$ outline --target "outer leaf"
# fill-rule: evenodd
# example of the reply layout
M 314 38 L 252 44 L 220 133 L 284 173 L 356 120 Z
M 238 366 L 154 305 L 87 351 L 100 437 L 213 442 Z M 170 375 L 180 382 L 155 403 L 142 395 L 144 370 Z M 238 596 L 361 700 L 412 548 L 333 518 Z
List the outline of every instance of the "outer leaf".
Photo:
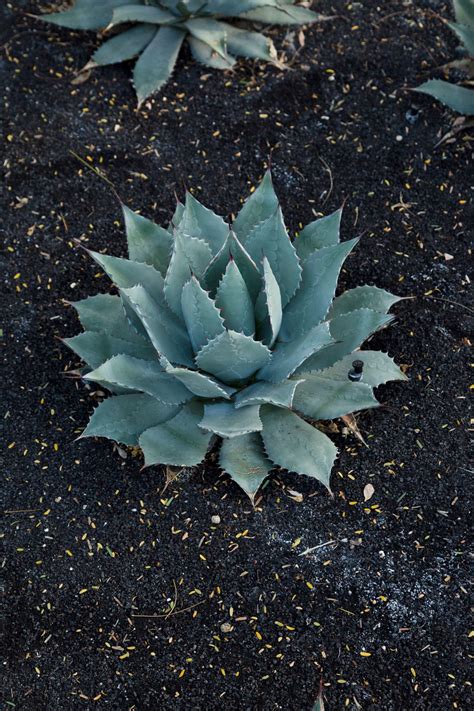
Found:
M 173 244 L 172 238 L 168 231 L 146 218 L 132 211 L 124 205 L 122 205 L 124 215 L 130 260 L 137 262 L 143 262 L 154 267 L 164 277 L 170 261 Z
M 148 338 L 139 336 L 131 327 L 128 320 L 125 315 L 121 297 L 107 294 L 99 294 L 79 301 L 72 304 L 76 310 L 84 330 L 91 331 L 102 332 L 126 341 L 135 342 L 145 344 L 149 347 Z
M 222 218 L 209 209 L 205 207 L 192 195 L 188 192 L 186 196 L 185 208 L 180 221 L 178 230 L 181 234 L 200 239 L 206 242 L 210 248 L 213 256 L 218 253 L 225 243 L 229 233 L 229 227 Z
M 443 80 L 431 79 L 416 88 L 416 91 L 427 94 L 436 99 L 455 111 L 464 115 L 474 115 L 474 90 L 452 84 Z
M 179 226 L 181 220 L 184 214 L 184 210 L 185 208 L 183 204 L 179 201 L 177 201 L 176 207 L 171 221 L 166 230 L 171 233 L 169 234 L 174 234 L 174 232 Z
M 295 371 L 297 374 L 321 370 L 331 366 L 356 349 L 371 335 L 380 328 L 387 325 L 393 320 L 393 316 L 382 314 L 369 309 L 358 309 L 350 313 L 335 317 L 329 324 L 331 334 L 336 343 L 327 347 L 311 356 Z
M 161 26 L 154 38 L 143 52 L 135 65 L 133 78 L 139 106 L 152 94 L 160 89 L 169 79 L 173 71 L 185 35 L 185 31 L 172 27 Z
M 248 290 L 244 280 L 234 260 L 228 263 L 227 268 L 217 290 L 215 299 L 216 305 L 221 312 L 226 328 L 243 333 L 247 335 L 253 335 L 255 332 L 255 321 L 253 304 Z
M 193 396 L 185 386 L 163 370 L 158 362 L 148 361 L 125 355 L 116 355 L 91 372 L 83 377 L 88 380 L 103 382 L 134 390 L 142 391 L 156 398 L 165 404 L 178 405 L 190 400 Z
M 244 19 L 246 19 L 267 24 L 292 25 L 293 24 L 309 24 L 323 19 L 322 16 L 302 7 L 289 4 L 282 5 L 277 8 L 264 6 L 251 11 L 242 13 L 240 16 Z
M 259 223 L 267 219 L 274 213 L 278 206 L 278 200 L 273 187 L 270 171 L 267 171 L 263 179 L 257 188 L 246 201 L 240 211 L 233 225 L 233 230 L 241 243 L 245 246 L 246 239 L 255 226 Z M 257 258 L 260 259 L 262 255 L 260 253 Z
M 176 22 L 176 18 L 172 13 L 163 10 L 157 7 L 144 6 L 134 3 L 128 3 L 113 11 L 112 17 L 107 30 L 119 24 L 133 22 L 159 24 L 168 24 Z
M 204 408 L 204 416 L 200 423 L 200 427 L 223 437 L 235 437 L 262 430 L 262 423 L 259 416 L 259 411 L 260 407 L 258 405 L 242 407 L 236 410 L 233 403 L 221 402 L 217 403 L 206 404 Z
M 175 241 L 173 253 L 165 280 L 165 285 L 164 289 L 167 301 L 172 310 L 179 316 L 182 317 L 182 313 L 181 296 L 183 288 L 193 273 L 200 281 L 212 258 L 211 251 L 207 243 L 202 240 L 193 237 L 185 236 L 178 230 L 175 235 Z
M 281 209 L 278 209 L 266 220 L 255 226 L 247 237 L 246 248 L 250 255 L 259 266 L 263 256 L 266 256 L 280 287 L 282 306 L 286 306 L 297 290 L 301 279 L 301 268 L 298 257 L 286 230 Z M 262 266 L 260 271 L 264 271 Z
M 278 383 L 257 382 L 240 391 L 235 398 L 235 407 L 240 408 L 249 405 L 255 405 L 270 404 L 281 407 L 291 408 L 296 388 L 299 383 L 304 382 L 301 380 L 288 380 Z
M 235 389 L 225 385 L 211 377 L 194 370 L 190 370 L 183 368 L 174 367 L 163 357 L 160 361 L 166 372 L 172 375 L 190 390 L 191 392 L 200 397 L 207 398 L 219 398 L 230 399 Z
M 346 377 L 346 381 L 329 379 L 318 374 L 313 373 L 306 376 L 304 381 L 297 388 L 294 400 L 294 408 L 310 418 L 327 420 L 339 417 L 358 410 L 378 407 L 379 403 L 373 394 L 372 388 L 368 385 L 360 382 L 351 382 Z
M 165 356 L 170 362 L 188 366 L 194 366 L 192 349 L 187 334 L 176 319 L 169 318 L 167 313 L 161 309 L 142 286 L 136 286 L 132 288 L 123 290 L 143 324 L 151 341 L 159 353 Z
M 145 343 L 127 341 L 105 333 L 86 331 L 73 337 L 62 339 L 64 343 L 76 353 L 88 365 L 92 368 L 97 368 L 105 361 L 119 354 L 125 354 L 139 358 L 151 359 L 156 358 L 156 353 L 150 343 L 144 342 Z
M 142 262 L 137 262 L 103 254 L 89 250 L 88 253 L 102 268 L 113 282 L 121 289 L 126 289 L 134 286 L 138 284 L 144 287 L 153 299 L 160 305 L 165 305 L 164 295 L 163 291 L 164 287 L 164 282 L 160 273 L 153 267 Z
M 306 422 L 293 412 L 268 405 L 261 408 L 261 415 L 263 423 L 262 437 L 267 455 L 273 463 L 288 470 L 314 477 L 320 481 L 330 490 L 329 482 L 332 467 L 337 455 L 337 449 L 327 436 Z
M 466 25 L 462 24 L 454 23 L 448 23 L 448 25 L 457 35 L 463 44 L 470 56 L 474 56 L 474 26 L 470 27 Z
M 182 291 L 181 300 L 182 311 L 192 345 L 195 353 L 201 350 L 202 347 L 225 331 L 223 321 L 215 304 L 208 294 L 200 285 L 197 279 L 193 276 L 184 286 Z
M 206 43 L 213 51 L 224 58 L 227 58 L 226 39 L 225 29 L 220 22 L 210 18 L 194 18 L 183 23 L 192 36 L 201 41 Z
M 236 4 L 235 0 L 211 0 L 207 4 L 206 8 L 212 12 L 224 16 L 236 16 Z M 239 0 L 238 9 L 240 13 L 249 11 L 257 8 L 262 5 L 269 6 L 277 6 L 281 4 L 281 0 Z
M 343 314 L 348 313 L 357 309 L 365 308 L 384 313 L 388 312 L 392 305 L 403 298 L 394 295 L 384 290 L 374 286 L 364 285 L 346 291 L 339 296 L 333 301 L 328 313 L 328 319 L 332 319 Z
M 255 263 L 233 232 L 230 232 L 225 244 L 219 252 L 209 264 L 204 275 L 204 281 L 211 294 L 215 292 L 222 277 L 225 271 L 230 258 L 233 258 L 239 270 L 243 277 L 252 300 L 255 301 L 260 291 L 262 283 L 260 273 Z
M 196 356 L 196 362 L 199 368 L 212 374 L 227 383 L 235 383 L 251 376 L 257 370 L 270 361 L 271 353 L 267 347 L 260 342 L 255 341 L 249 336 L 230 330 L 224 332 L 205 346 Z
M 300 233 L 294 244 L 299 257 L 303 261 L 315 251 L 319 249 L 333 245 L 337 245 L 339 242 L 341 217 L 342 217 L 342 208 L 331 214 L 316 220 L 307 225 Z
M 100 48 L 94 53 L 88 66 L 100 66 L 118 63 L 132 59 L 142 52 L 152 39 L 156 32 L 156 26 L 150 25 L 142 24 L 114 36 L 102 44 Z
M 276 51 L 272 41 L 260 33 L 247 30 L 243 30 L 226 23 L 221 23 L 225 28 L 227 39 L 227 46 L 230 53 L 235 55 L 271 61 L 275 60 L 276 56 Z
M 138 437 L 144 430 L 161 423 L 175 416 L 179 411 L 180 407 L 162 404 L 157 399 L 145 394 L 128 394 L 109 397 L 98 405 L 81 437 L 99 436 L 114 440 L 130 446 L 138 445 Z
M 259 379 L 277 383 L 289 377 L 308 358 L 322 349 L 333 341 L 327 322 L 314 327 L 307 333 L 299 337 L 290 343 L 278 343 L 272 355 L 272 360 L 257 372 Z
M 282 321 L 282 313 L 281 292 L 276 278 L 266 257 L 263 258 L 264 291 L 262 292 L 256 305 L 257 318 L 263 325 L 263 331 L 269 330 L 268 340 L 265 336 L 262 340 L 272 348 L 279 333 Z
M 272 468 L 272 463 L 265 457 L 260 436 L 255 432 L 241 436 L 222 440 L 219 461 L 220 465 L 245 492 L 253 503 L 256 493 Z
M 357 243 L 357 239 L 318 250 L 306 259 L 304 263 L 303 275 L 301 285 L 294 297 L 284 311 L 280 336 L 281 340 L 290 341 L 303 334 L 323 320 L 327 313 L 334 296 L 341 267 L 345 259 Z
M 193 56 L 196 61 L 212 68 L 222 70 L 231 69 L 235 63 L 235 58 L 228 54 L 224 57 L 216 53 L 210 46 L 194 37 L 188 36 L 188 42 Z
M 353 360 L 356 358 L 364 363 L 362 382 L 369 386 L 376 387 L 389 381 L 394 380 L 409 380 L 406 376 L 388 355 L 380 351 L 358 351 L 357 354 L 349 354 L 329 368 L 317 372 L 319 376 L 332 380 L 348 382 L 348 373 L 351 369 Z
M 139 438 L 139 444 L 145 456 L 145 467 L 160 463 L 175 466 L 193 466 L 200 463 L 205 457 L 211 438 L 211 434 L 202 430 L 198 425 L 202 417 L 203 409 L 200 403 L 194 401 L 185 405 L 175 417 L 164 423 L 146 430 Z
M 460 23 L 464 24 L 468 26 L 474 26 L 474 3 L 470 0 L 453 0 L 454 9 L 455 13 L 456 21 Z
M 114 9 L 130 2 L 130 0 L 103 0 L 99 3 L 95 0 L 76 0 L 74 5 L 70 10 L 41 16 L 41 19 L 63 27 L 80 30 L 99 30 L 104 28 L 109 24 Z M 137 4 L 142 2 L 137 0 Z

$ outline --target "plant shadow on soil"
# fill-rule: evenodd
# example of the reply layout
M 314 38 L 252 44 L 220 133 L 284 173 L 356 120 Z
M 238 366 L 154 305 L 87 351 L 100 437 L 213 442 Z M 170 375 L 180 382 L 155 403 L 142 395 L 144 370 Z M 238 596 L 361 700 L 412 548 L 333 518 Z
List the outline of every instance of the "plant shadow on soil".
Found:
M 338 19 L 304 30 L 305 46 L 299 47 L 298 32 L 276 32 L 277 46 L 296 58 L 291 72 L 242 61 L 234 74 L 206 71 L 183 54 L 170 85 L 137 114 L 128 65 L 97 70 L 83 85 L 69 83 L 96 45 L 95 35 L 60 31 L 26 17 L 42 4 L 23 0 L 3 6 L 2 98 L 6 109 L 1 259 L 3 380 L 2 447 L 4 534 L 3 688 L 5 708 L 40 709 L 112 708 L 117 709 L 311 709 L 322 679 L 327 709 L 468 709 L 470 687 L 467 680 L 467 551 L 469 468 L 465 461 L 469 375 L 466 361 L 473 316 L 467 305 L 472 133 L 434 148 L 440 137 L 449 130 L 452 116 L 430 100 L 402 90 L 419 83 L 453 55 L 456 42 L 432 12 L 450 13 L 441 2 L 346 3 L 339 0 L 317 2 L 317 9 Z M 333 499 L 315 481 L 289 474 L 273 474 L 254 511 L 238 488 L 218 471 L 211 454 L 206 465 L 184 473 L 163 492 L 165 474 L 158 468 L 140 471 L 142 461 L 128 454 L 125 460 L 109 441 L 74 441 L 97 400 L 92 390 L 63 374 L 78 364 L 56 339 L 79 331 L 73 310 L 62 302 L 109 289 L 107 281 L 72 241 L 79 237 L 92 248 L 124 255 L 125 244 L 119 206 L 110 189 L 72 156 L 70 150 L 103 171 L 129 206 L 164 224 L 172 216 L 175 192 L 187 187 L 221 215 L 234 211 L 261 175 L 271 152 L 276 188 L 292 233 L 319 213 L 328 213 L 345 202 L 342 237 L 363 236 L 342 275 L 341 289 L 369 282 L 414 299 L 396 305 L 397 322 L 370 343 L 406 365 L 410 380 L 379 389 L 383 407 L 357 416 L 368 449 L 340 429 L 332 436 L 342 451 L 332 476 Z M 365 503 L 362 490 L 371 482 L 375 494 Z

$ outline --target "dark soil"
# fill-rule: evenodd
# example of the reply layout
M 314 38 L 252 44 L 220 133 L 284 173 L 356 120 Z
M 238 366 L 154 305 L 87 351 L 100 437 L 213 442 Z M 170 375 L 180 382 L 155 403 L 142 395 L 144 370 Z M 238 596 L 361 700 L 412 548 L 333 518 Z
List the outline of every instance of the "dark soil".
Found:
M 3 700 L 5 709 L 46 710 L 91 708 L 136 709 L 312 709 L 322 680 L 327 710 L 440 711 L 473 708 L 467 669 L 468 619 L 468 496 L 471 472 L 466 458 L 469 374 L 466 361 L 473 321 L 467 294 L 473 135 L 465 132 L 435 148 L 451 127 L 454 116 L 427 98 L 404 90 L 428 78 L 455 53 L 456 41 L 434 13 L 450 16 L 447 4 L 436 0 L 351 3 L 335 0 L 316 2 L 317 9 L 340 18 L 304 31 L 305 44 L 294 56 L 299 34 L 275 33 L 276 41 L 294 63 L 290 72 L 242 61 L 234 75 L 205 70 L 184 54 L 167 89 L 137 114 L 128 66 L 105 68 L 76 87 L 69 82 L 97 45 L 95 35 L 54 29 L 25 16 L 52 3 L 3 0 L 1 8 L 1 75 L 5 141 L 1 264 L 3 384 L 2 441 L 4 536 Z M 213 463 L 183 474 L 165 489 L 165 475 L 158 467 L 141 472 L 141 461 L 104 440 L 75 442 L 98 397 L 63 372 L 78 365 L 56 338 L 79 331 L 73 310 L 63 302 L 109 289 L 107 281 L 72 240 L 81 238 L 94 248 L 124 255 L 125 245 L 119 205 L 110 187 L 70 154 L 103 171 L 127 204 L 162 223 L 170 220 L 175 194 L 188 185 L 215 211 L 229 215 L 258 180 L 271 153 L 276 188 L 291 229 L 345 203 L 343 238 L 363 236 L 342 277 L 343 288 L 369 282 L 413 298 L 395 307 L 397 322 L 372 341 L 406 367 L 411 381 L 386 386 L 378 393 L 386 406 L 357 416 L 368 449 L 339 427 L 333 437 L 342 451 L 333 475 L 333 500 L 317 482 L 293 475 L 275 475 L 264 488 L 256 510 Z M 365 503 L 363 489 L 370 482 L 376 491 Z

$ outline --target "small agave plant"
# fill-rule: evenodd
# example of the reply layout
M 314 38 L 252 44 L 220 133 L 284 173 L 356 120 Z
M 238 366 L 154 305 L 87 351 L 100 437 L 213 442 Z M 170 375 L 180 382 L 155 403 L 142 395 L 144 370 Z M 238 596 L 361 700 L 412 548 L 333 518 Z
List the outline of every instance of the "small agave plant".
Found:
M 471 79 L 474 75 L 474 0 L 453 0 L 455 22 L 447 22 L 448 26 L 453 30 L 461 42 L 465 56 L 464 59 L 454 61 L 446 66 L 459 68 L 467 72 Z M 429 95 L 460 114 L 467 116 L 474 116 L 474 89 L 464 86 L 457 85 L 443 80 L 433 79 L 427 81 L 416 88 L 416 91 Z
M 288 0 L 77 0 L 70 10 L 41 16 L 46 20 L 60 26 L 82 30 L 106 30 L 125 25 L 129 28 L 107 40 L 95 53 L 86 68 L 117 63 L 139 57 L 134 70 L 134 82 L 140 105 L 145 99 L 164 85 L 171 75 L 183 42 L 187 38 L 192 54 L 197 61 L 214 69 L 230 69 L 235 63 L 235 55 L 272 61 L 276 61 L 276 52 L 272 42 L 262 34 L 248 29 L 249 22 L 289 25 L 309 24 L 322 18 L 319 14 Z M 224 18 L 234 18 L 244 21 L 246 28 L 236 27 L 221 20 Z
M 355 287 L 334 298 L 339 271 L 358 239 L 339 243 L 340 211 L 306 225 L 293 244 L 289 237 L 269 172 L 242 207 L 232 227 L 188 193 L 184 205 L 180 203 L 167 230 L 124 207 L 129 259 L 88 252 L 119 290 L 119 295 L 99 294 L 74 303 L 85 332 L 63 341 L 88 364 L 83 377 L 108 389 L 113 394 L 98 406 L 82 436 L 100 436 L 142 448 L 146 466 L 163 464 L 186 468 L 201 463 L 216 437 L 221 438 L 219 465 L 253 498 L 272 468 L 278 467 L 314 477 L 329 488 L 330 473 L 337 454 L 336 446 L 311 421 L 329 419 L 378 405 L 373 387 L 405 376 L 388 355 L 372 350 L 354 352 L 372 334 L 393 320 L 386 312 L 399 298 L 374 286 Z

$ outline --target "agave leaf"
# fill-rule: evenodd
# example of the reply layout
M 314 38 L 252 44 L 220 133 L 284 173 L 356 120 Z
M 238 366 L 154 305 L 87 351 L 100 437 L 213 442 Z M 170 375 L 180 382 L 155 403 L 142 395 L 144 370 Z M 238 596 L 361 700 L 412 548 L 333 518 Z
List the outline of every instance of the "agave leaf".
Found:
M 230 399 L 235 389 L 225 385 L 210 376 L 201 373 L 197 371 L 184 368 L 173 367 L 164 357 L 159 360 L 166 372 L 172 375 L 190 390 L 191 392 L 200 397 L 207 398 L 219 398 Z
M 241 333 L 230 330 L 224 332 L 206 345 L 196 356 L 196 362 L 199 368 L 212 374 L 226 383 L 232 384 L 249 377 L 272 359 L 271 353 L 265 345 Z
M 146 430 L 139 438 L 139 444 L 144 454 L 146 467 L 156 464 L 165 464 L 173 466 L 193 466 L 199 464 L 204 458 L 208 449 L 211 437 L 211 433 L 202 430 L 198 425 L 202 418 L 203 408 L 199 402 L 193 401 L 185 405 L 175 417 L 164 423 Z
M 174 231 L 178 229 L 181 220 L 184 214 L 184 210 L 185 208 L 183 204 L 179 201 L 177 201 L 176 207 L 171 221 L 167 228 L 167 230 L 170 234 L 174 234 Z
M 329 328 L 329 324 L 325 322 L 314 327 L 306 333 L 298 337 L 290 343 L 277 343 L 275 349 L 272 354 L 272 360 L 257 372 L 260 379 L 276 383 L 284 380 L 297 370 L 300 365 L 313 355 L 329 344 L 333 342 Z
M 393 320 L 393 316 L 387 315 L 368 309 L 362 308 L 347 314 L 343 314 L 332 319 L 329 323 L 331 335 L 336 342 L 310 357 L 296 370 L 296 374 L 318 371 L 330 367 L 359 347 L 372 334 L 379 329 L 387 325 Z
M 276 56 L 276 51 L 272 41 L 260 33 L 238 28 L 226 23 L 220 23 L 225 28 L 227 39 L 227 46 L 230 53 L 234 55 L 271 61 L 275 60 Z
M 97 368 L 83 377 L 88 380 L 97 381 L 147 393 L 165 404 L 179 405 L 192 399 L 193 395 L 185 386 L 171 375 L 163 371 L 162 366 L 157 362 L 149 361 L 125 355 L 117 355 L 106 361 Z
M 126 289 L 134 286 L 138 284 L 142 285 L 152 297 L 156 301 L 160 304 L 164 304 L 164 282 L 160 272 L 153 267 L 142 262 L 137 262 L 122 258 L 111 256 L 93 251 L 87 251 L 94 260 L 105 272 L 111 280 L 115 284 L 121 289 Z
M 459 23 L 469 26 L 474 26 L 474 3 L 470 0 L 453 0 L 454 9 L 456 20 Z
M 285 226 L 281 209 L 279 208 L 267 219 L 254 227 L 248 236 L 246 242 L 246 249 L 258 265 L 261 261 L 264 253 L 267 258 L 280 287 L 282 306 L 286 306 L 299 287 L 301 279 L 301 268 L 298 257 L 289 237 Z M 263 272 L 263 263 L 259 271 Z
M 474 90 L 452 84 L 443 80 L 431 79 L 416 88 L 416 91 L 430 95 L 450 108 L 459 113 L 465 115 L 474 115 Z
M 270 171 L 267 171 L 263 179 L 255 190 L 246 201 L 238 214 L 233 226 L 233 230 L 244 247 L 250 233 L 257 224 L 268 219 L 276 210 L 278 206 L 278 199 L 274 190 Z M 257 256 L 257 260 L 261 260 L 261 253 Z
M 379 403 L 374 396 L 372 388 L 365 383 L 348 381 L 346 372 L 346 380 L 332 380 L 319 374 L 311 373 L 306 376 L 303 382 L 297 388 L 294 400 L 294 408 L 310 418 L 327 420 L 339 417 L 363 409 L 378 407 Z
M 329 368 L 319 371 L 318 376 L 331 380 L 348 382 L 348 373 L 352 367 L 352 363 L 355 357 L 363 362 L 363 369 L 362 382 L 369 386 L 376 387 L 392 380 L 408 380 L 407 376 L 403 373 L 393 360 L 386 354 L 380 351 L 359 351 L 355 354 L 349 354 Z M 306 377 L 303 373 L 300 377 Z
M 340 226 L 342 214 L 342 208 L 329 215 L 318 219 L 309 224 L 301 231 L 294 244 L 299 258 L 303 261 L 315 251 L 322 248 L 338 244 L 340 235 Z
M 112 17 L 113 10 L 121 6 L 128 4 L 131 0 L 103 0 L 99 3 L 95 0 L 77 0 L 71 9 L 61 12 L 41 16 L 40 18 L 59 26 L 80 30 L 99 30 L 105 28 L 109 23 Z M 143 0 L 137 0 L 137 4 L 141 2 Z
M 362 308 L 371 309 L 378 312 L 384 313 L 388 312 L 392 305 L 401 300 L 402 297 L 396 296 L 383 289 L 374 286 L 364 285 L 346 291 L 334 299 L 328 313 L 327 319 L 332 319 L 343 314 Z
M 152 40 L 139 58 L 134 68 L 133 79 L 138 99 L 138 107 L 152 94 L 159 90 L 169 79 L 173 71 L 185 34 L 183 30 L 173 27 L 161 26 Z
M 276 278 L 266 257 L 264 257 L 263 262 L 264 289 L 256 303 L 256 314 L 259 321 L 263 326 L 263 332 L 269 330 L 269 336 L 262 339 L 271 348 L 272 348 L 279 333 L 282 320 L 282 315 L 281 292 Z
M 132 59 L 142 52 L 152 39 L 156 32 L 156 26 L 143 24 L 132 28 L 114 36 L 102 44 L 93 55 L 89 66 L 95 65 L 100 66 L 113 64 L 123 62 Z
M 457 23 L 448 23 L 448 25 L 457 35 L 463 44 L 470 56 L 474 56 L 474 26 L 470 27 L 466 25 Z
M 137 334 L 135 330 L 131 327 L 128 320 L 125 315 L 121 297 L 107 294 L 99 294 L 79 301 L 72 304 L 76 310 L 83 328 L 87 331 L 93 331 L 105 333 L 123 340 L 142 344 L 146 344 L 149 349 L 148 337 L 144 338 Z
M 223 439 L 220 451 L 219 460 L 220 465 L 245 492 L 253 503 L 256 493 L 272 468 L 272 464 L 265 456 L 260 436 L 256 433 L 251 433 L 227 439 Z
M 279 383 L 258 382 L 251 385 L 240 391 L 235 398 L 235 407 L 240 408 L 249 405 L 254 405 L 271 404 L 280 407 L 291 408 L 296 388 L 299 383 L 304 382 L 301 380 L 286 380 Z
M 222 437 L 235 437 L 253 432 L 262 430 L 262 423 L 259 417 L 259 412 L 260 406 L 256 405 L 242 407 L 236 410 L 233 403 L 224 402 L 206 404 L 204 408 L 204 416 L 200 423 L 200 427 L 210 431 Z
M 171 13 L 157 7 L 145 6 L 135 3 L 130 3 L 121 6 L 113 11 L 112 17 L 107 29 L 109 29 L 119 24 L 133 22 L 155 24 L 168 24 L 176 22 L 176 17 Z
M 280 336 L 281 340 L 290 341 L 303 334 L 323 320 L 327 313 L 333 299 L 337 284 L 339 273 L 343 263 L 359 240 L 355 239 L 340 244 L 323 248 L 318 250 L 308 257 L 304 263 L 303 273 L 301 285 L 294 297 L 284 311 Z
M 252 300 L 255 301 L 261 289 L 261 275 L 255 263 L 233 232 L 230 232 L 225 244 L 219 252 L 210 263 L 207 268 L 204 275 L 204 281 L 211 294 L 215 292 L 225 271 L 230 258 L 232 257 L 244 279 L 246 285 Z
M 267 456 L 275 464 L 285 469 L 316 478 L 320 481 L 330 490 L 330 476 L 332 467 L 337 455 L 337 449 L 328 437 L 294 413 L 286 409 L 266 405 L 261 408 L 261 416 L 263 424 L 262 438 Z
M 161 423 L 175 416 L 179 411 L 180 407 L 161 403 L 155 398 L 145 394 L 125 394 L 108 398 L 98 405 L 81 437 L 87 437 L 100 436 L 132 446 L 138 445 L 138 437 L 144 430 Z
M 182 291 L 181 300 L 182 311 L 194 352 L 200 351 L 203 346 L 214 339 L 225 330 L 223 321 L 215 304 L 208 294 L 200 285 L 197 279 L 193 276 L 184 286 Z
M 151 341 L 158 352 L 166 357 L 170 362 L 192 367 L 194 363 L 191 345 L 187 334 L 180 324 L 174 317 L 159 306 L 142 286 L 136 286 L 129 289 L 123 290 L 143 324 Z
M 172 238 L 168 231 L 146 218 L 134 212 L 124 205 L 122 205 L 125 223 L 129 254 L 129 259 L 136 262 L 143 262 L 154 267 L 164 277 L 170 261 L 173 244 Z
M 248 290 L 244 280 L 234 260 L 228 262 L 226 270 L 217 290 L 215 300 L 217 308 L 220 309 L 226 328 L 243 333 L 246 335 L 253 335 L 255 332 L 255 321 L 253 304 Z
M 192 36 L 201 41 L 206 43 L 213 51 L 224 58 L 227 58 L 226 33 L 222 23 L 210 18 L 193 18 L 183 23 Z
M 185 236 L 178 230 L 175 235 L 175 241 L 174 248 L 166 277 L 164 290 L 167 301 L 172 310 L 179 316 L 183 316 L 182 311 L 181 296 L 184 285 L 188 282 L 192 274 L 196 276 L 198 280 L 201 280 L 206 269 L 212 258 L 211 250 L 205 241 L 192 237 Z
M 196 61 L 200 63 L 215 69 L 225 70 L 230 69 L 234 66 L 236 59 L 228 54 L 224 57 L 214 51 L 210 46 L 194 37 L 188 36 L 188 42 L 193 56 Z
M 76 353 L 86 364 L 92 368 L 97 368 L 105 361 L 119 354 L 125 354 L 139 358 L 150 359 L 157 358 L 157 355 L 150 343 L 146 342 L 133 342 L 121 339 L 103 332 L 85 331 L 73 337 L 62 339 L 64 343 Z
M 303 7 L 290 4 L 283 4 L 276 7 L 271 7 L 263 6 L 247 12 L 239 13 L 239 16 L 246 19 L 267 24 L 289 25 L 296 24 L 307 24 L 322 20 L 323 16 Z
M 191 236 L 205 241 L 211 249 L 212 256 L 216 255 L 223 246 L 229 234 L 229 227 L 221 217 L 217 215 L 211 210 L 205 207 L 192 195 L 188 192 L 186 196 L 185 208 L 179 224 L 179 231 L 182 235 Z
M 236 4 L 235 0 L 209 0 L 206 4 L 206 8 L 209 12 L 224 16 L 236 16 Z M 238 7 L 239 14 L 245 12 L 255 9 L 263 5 L 275 7 L 281 4 L 281 0 L 239 0 Z

